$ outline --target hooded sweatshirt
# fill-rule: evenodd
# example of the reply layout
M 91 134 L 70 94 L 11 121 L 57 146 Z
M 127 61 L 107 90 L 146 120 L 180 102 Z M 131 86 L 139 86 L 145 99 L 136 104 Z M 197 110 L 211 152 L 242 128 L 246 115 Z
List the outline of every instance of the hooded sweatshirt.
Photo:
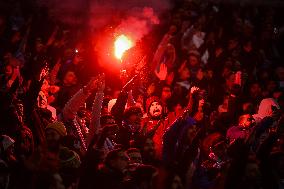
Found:
M 253 116 L 256 121 L 256 123 L 260 123 L 261 120 L 266 117 L 272 117 L 273 113 L 273 109 L 272 108 L 273 106 L 278 109 L 280 109 L 280 107 L 276 101 L 275 99 L 271 98 L 265 98 L 267 99 L 263 99 L 260 104 L 258 109 L 258 113 L 253 115 Z

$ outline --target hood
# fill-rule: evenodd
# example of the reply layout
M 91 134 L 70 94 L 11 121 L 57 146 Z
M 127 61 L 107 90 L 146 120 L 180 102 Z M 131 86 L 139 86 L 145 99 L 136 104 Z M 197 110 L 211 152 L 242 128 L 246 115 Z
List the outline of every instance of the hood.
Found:
M 254 115 L 255 118 L 262 119 L 266 117 L 271 117 L 273 113 L 272 106 L 273 106 L 278 109 L 280 109 L 280 107 L 276 101 L 274 100 L 276 99 L 270 98 L 265 98 L 267 99 L 263 99 L 260 104 L 258 109 L 258 113 Z

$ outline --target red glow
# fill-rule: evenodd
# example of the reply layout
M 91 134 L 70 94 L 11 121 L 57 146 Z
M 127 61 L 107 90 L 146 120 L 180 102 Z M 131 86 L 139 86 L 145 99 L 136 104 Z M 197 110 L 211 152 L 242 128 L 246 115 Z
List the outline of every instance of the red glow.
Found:
M 128 37 L 124 35 L 121 35 L 117 37 L 115 41 L 114 46 L 115 51 L 114 53 L 116 58 L 121 60 L 122 57 L 125 51 L 126 51 L 132 47 L 133 47 L 133 43 Z

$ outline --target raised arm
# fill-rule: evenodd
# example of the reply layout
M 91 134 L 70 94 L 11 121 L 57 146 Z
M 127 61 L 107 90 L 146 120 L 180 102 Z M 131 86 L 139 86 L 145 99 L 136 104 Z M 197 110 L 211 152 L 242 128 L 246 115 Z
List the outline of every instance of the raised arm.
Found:
M 104 75 L 99 79 L 98 86 L 98 90 L 95 97 L 93 104 L 92 111 L 92 115 L 90 124 L 89 133 L 87 139 L 87 146 L 89 146 L 91 141 L 95 134 L 98 134 L 98 132 L 101 126 L 100 123 L 101 112 L 104 95 L 105 84 L 105 80 Z
M 31 81 L 31 84 L 26 94 L 25 103 L 25 112 L 27 117 L 29 117 L 31 114 L 34 108 L 36 107 L 37 101 L 38 96 L 45 78 L 46 77 L 48 73 L 48 69 L 47 68 L 43 68 L 41 72 L 38 80 L 35 79 Z
M 167 45 L 172 37 L 170 34 L 166 33 L 163 38 L 158 47 L 154 55 L 153 60 L 153 64 L 152 62 L 153 67 L 151 67 L 155 70 L 157 66 L 161 61 L 162 56 L 166 50 L 167 49 Z
M 123 114 L 125 109 L 125 106 L 127 102 L 128 98 L 128 90 L 129 92 L 133 85 L 133 84 L 138 77 L 138 74 L 137 74 L 126 83 L 122 89 L 118 97 L 116 102 L 112 108 L 111 110 L 111 114 L 114 116 L 117 123 L 121 123 L 122 121 Z
M 127 102 L 128 97 L 128 93 L 126 91 L 122 90 L 119 95 L 116 102 L 112 108 L 111 110 L 111 114 L 114 116 L 117 123 L 121 123 L 122 121 L 123 114 L 125 109 L 125 106 Z
M 88 84 L 77 92 L 66 104 L 63 109 L 63 119 L 66 120 L 74 119 L 75 116 L 81 106 L 83 106 L 86 100 L 91 94 L 92 92 L 97 86 L 98 79 L 97 78 L 93 78 Z
M 56 78 L 60 69 L 61 65 L 61 59 L 58 59 L 56 63 L 52 69 L 49 76 L 50 76 L 50 84 L 53 85 L 56 83 Z

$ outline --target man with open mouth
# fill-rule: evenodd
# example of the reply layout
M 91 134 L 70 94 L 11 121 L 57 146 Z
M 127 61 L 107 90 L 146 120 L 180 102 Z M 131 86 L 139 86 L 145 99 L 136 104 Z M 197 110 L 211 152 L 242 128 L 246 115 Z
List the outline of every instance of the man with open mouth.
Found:
M 162 149 L 162 139 L 163 135 L 170 125 L 170 121 L 169 120 L 164 112 L 164 108 L 161 101 L 158 97 L 154 96 L 147 98 L 146 104 L 147 116 L 142 121 L 142 134 L 153 139 L 154 142 L 156 147 L 156 154 L 158 158 L 161 157 Z

